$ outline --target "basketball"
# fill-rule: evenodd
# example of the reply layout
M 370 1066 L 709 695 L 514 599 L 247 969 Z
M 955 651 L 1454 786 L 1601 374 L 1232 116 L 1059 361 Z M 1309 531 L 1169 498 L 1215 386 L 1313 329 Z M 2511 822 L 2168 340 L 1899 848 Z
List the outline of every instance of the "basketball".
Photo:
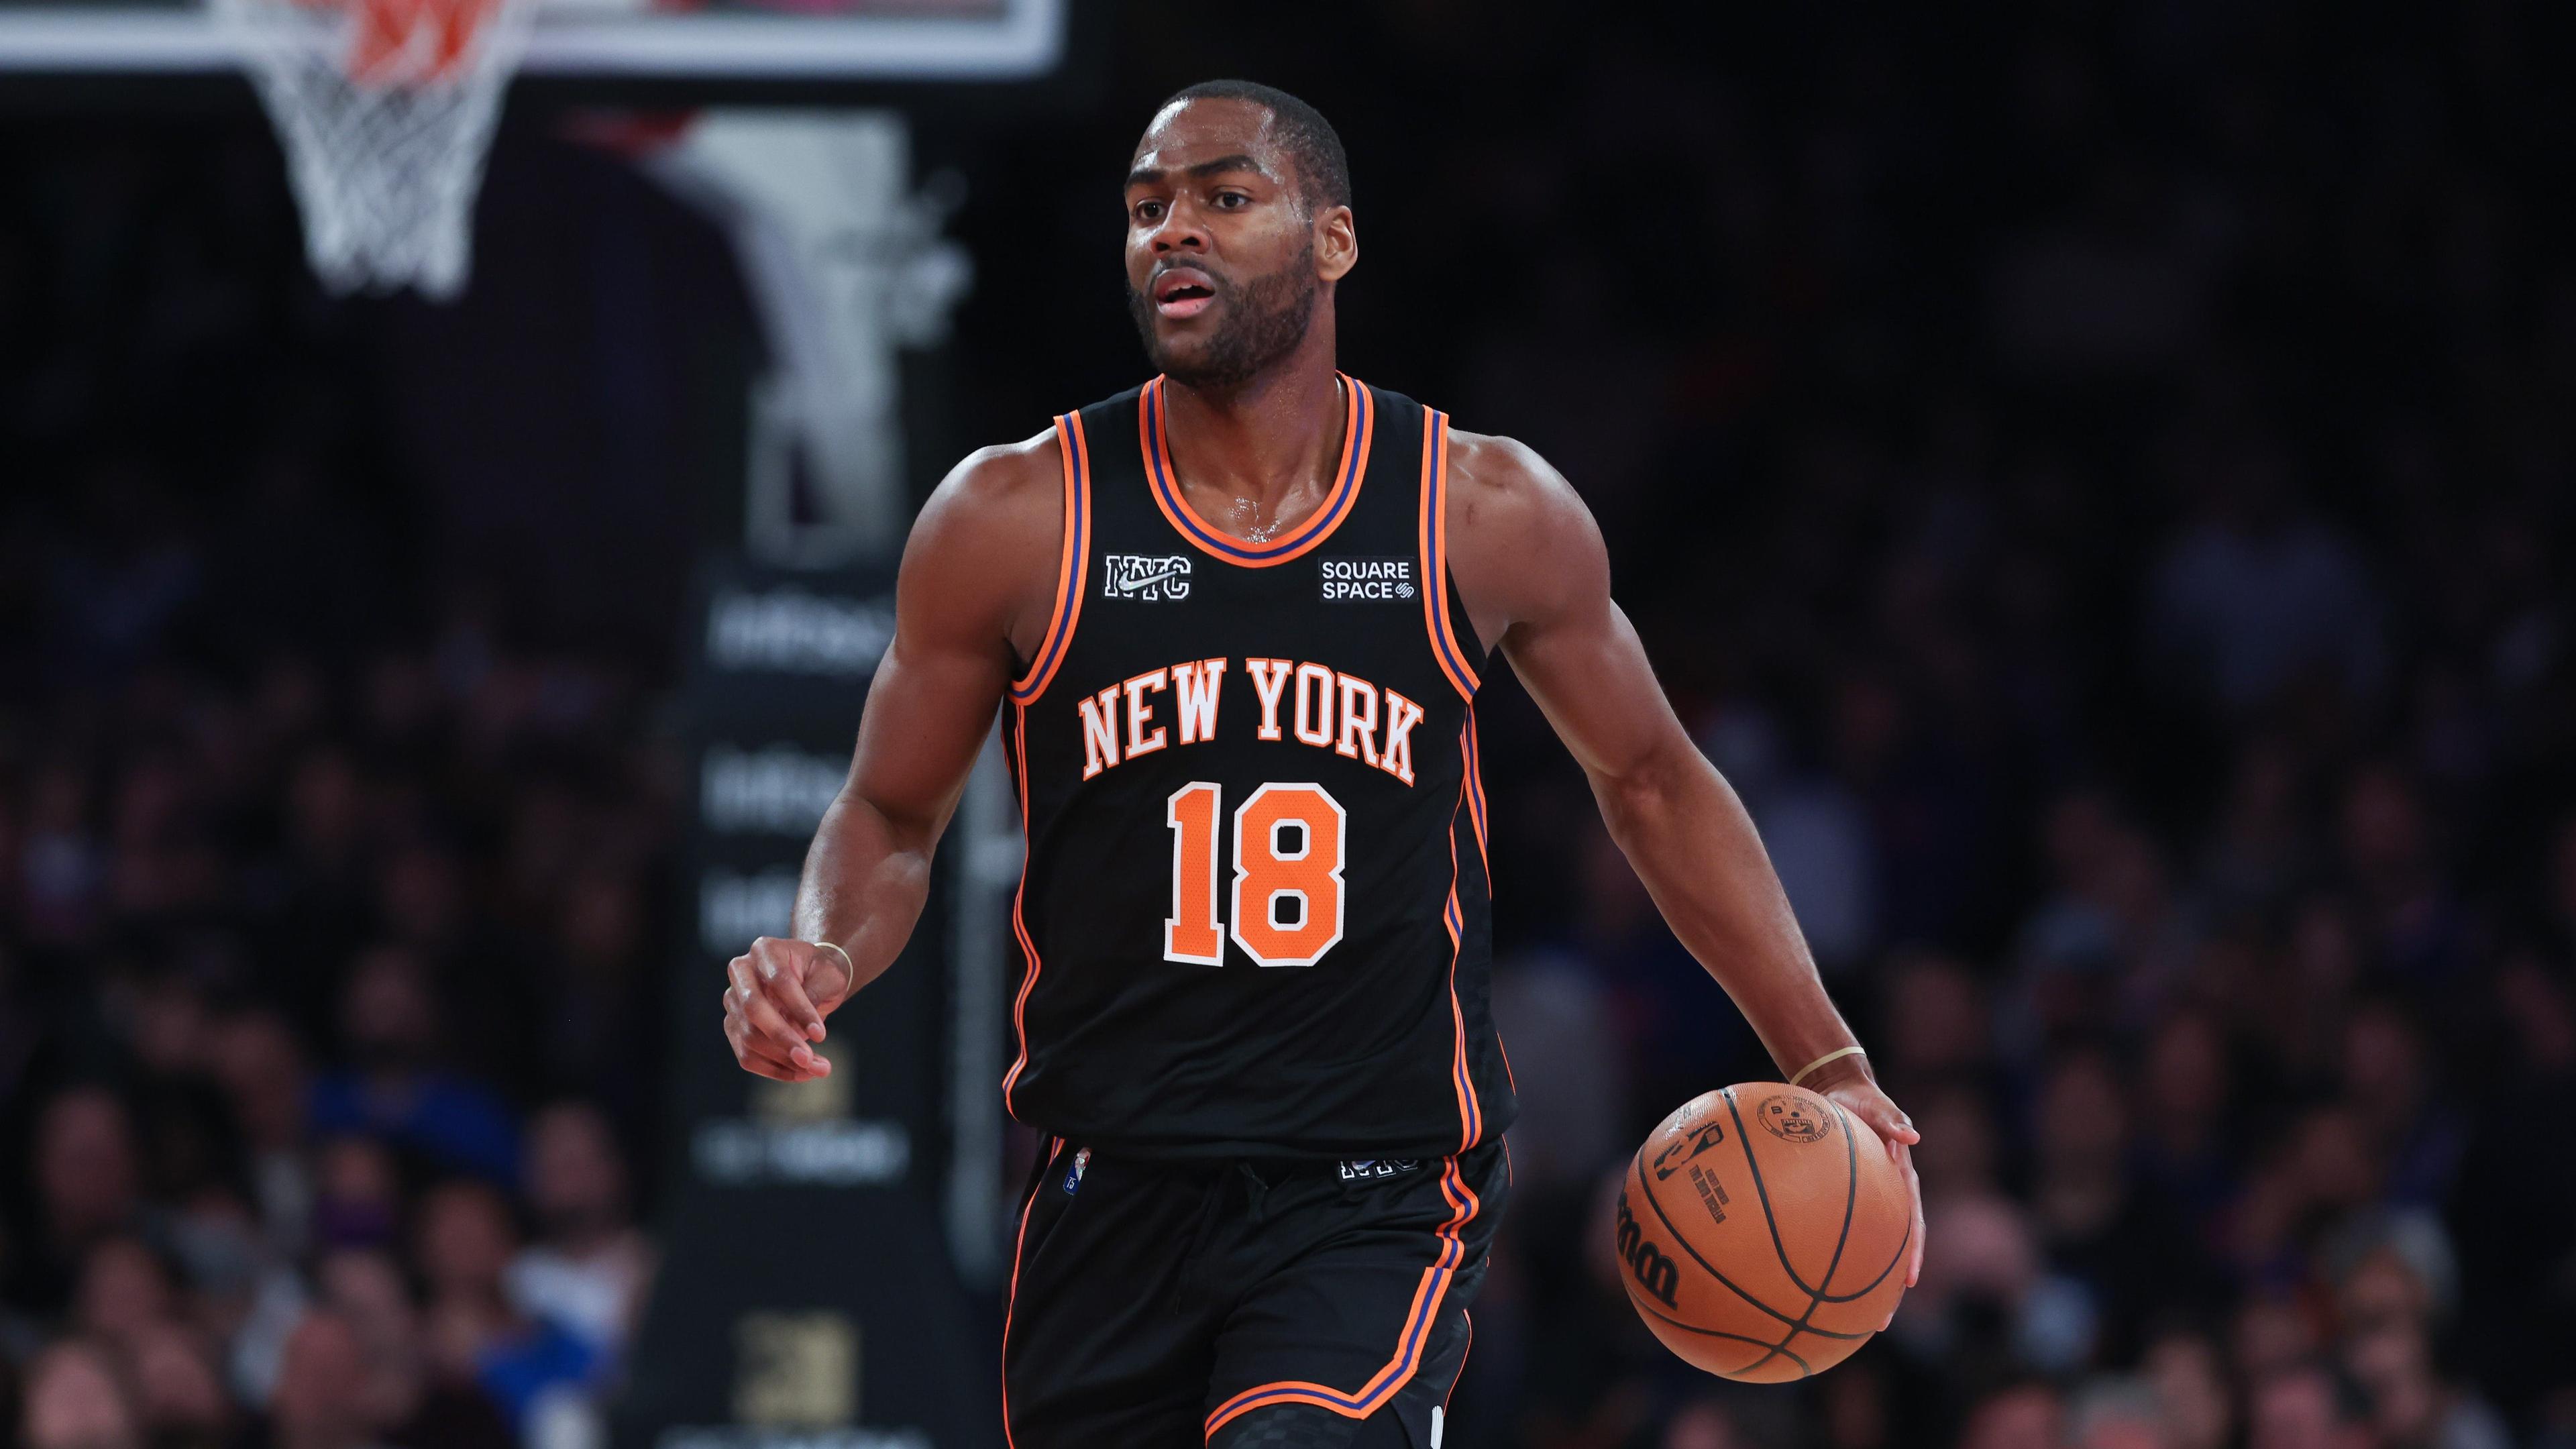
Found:
M 1904 1290 L 1904 1262 L 1911 1249 L 1911 1206 L 1902 1173 L 1870 1127 L 1816 1093 L 1778 1083 L 1746 1083 L 1696 1097 L 1661 1122 L 1632 1159 L 1617 1208 L 1615 1244 L 1629 1300 L 1661 1342 L 1690 1364 L 1731 1380 L 1768 1383 L 1802 1379 L 1844 1360 L 1888 1321 Z

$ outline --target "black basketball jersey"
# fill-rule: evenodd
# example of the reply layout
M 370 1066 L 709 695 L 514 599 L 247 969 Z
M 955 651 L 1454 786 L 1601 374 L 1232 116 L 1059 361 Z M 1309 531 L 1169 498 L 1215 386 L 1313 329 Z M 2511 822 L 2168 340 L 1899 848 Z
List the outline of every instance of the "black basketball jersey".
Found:
M 1512 1090 L 1489 1008 L 1490 888 L 1472 699 L 1484 661 L 1443 563 L 1446 415 L 1344 377 L 1349 420 L 1332 490 L 1312 517 L 1275 539 L 1247 543 L 1195 517 L 1174 473 L 1160 380 L 1054 420 L 1064 459 L 1065 523 L 1052 624 L 1005 709 L 1007 742 L 1027 828 L 1027 862 L 1014 917 L 1026 967 L 1012 1009 L 1020 1056 L 1005 1078 L 1005 1102 L 1018 1120 L 1089 1146 L 1154 1156 L 1439 1157 L 1497 1138 L 1513 1116 Z

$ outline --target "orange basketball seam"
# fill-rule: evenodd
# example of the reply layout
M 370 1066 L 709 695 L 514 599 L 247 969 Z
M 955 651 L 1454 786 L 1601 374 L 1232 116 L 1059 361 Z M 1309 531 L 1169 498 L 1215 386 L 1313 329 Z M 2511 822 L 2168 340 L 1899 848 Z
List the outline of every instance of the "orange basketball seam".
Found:
M 1737 1372 L 1748 1372 L 1767 1363 L 1772 1355 L 1786 1356 L 1801 1365 L 1802 1376 L 1813 1373 L 1785 1347 L 1803 1330 L 1831 1337 L 1864 1337 L 1868 1335 L 1837 1335 L 1812 1327 L 1812 1317 L 1825 1300 L 1824 1290 L 1829 1287 L 1847 1243 L 1857 1195 L 1857 1147 L 1848 1117 L 1838 1105 L 1828 1102 L 1844 1123 L 1847 1177 L 1846 1208 L 1833 1254 L 1817 1288 L 1809 1289 L 1787 1257 L 1763 1178 L 1746 1134 L 1732 1086 L 1721 1090 L 1737 1129 L 1740 1148 L 1754 1181 L 1776 1257 L 1794 1285 L 1811 1296 L 1809 1304 L 1770 1353 Z
M 1813 1372 L 1804 1359 L 1784 1346 L 1796 1336 L 1795 1332 L 1777 1344 L 1750 1336 L 1696 1326 L 1675 1318 L 1640 1301 L 1631 1290 L 1628 1295 L 1633 1306 L 1642 1312 L 1681 1330 L 1702 1336 L 1726 1339 L 1766 1349 L 1765 1357 L 1734 1371 L 1745 1372 L 1766 1362 L 1774 1354 L 1785 1357 L 1798 1364 L 1804 1374 Z M 1822 1336 L 1833 1337 L 1843 1336 L 1810 1329 Z
M 1739 1146 L 1764 1209 L 1765 1222 L 1779 1262 L 1795 1287 L 1809 1295 L 1810 1301 L 1782 1339 L 1769 1347 L 1769 1353 L 1736 1371 L 1749 1372 L 1768 1363 L 1773 1356 L 1788 1354 L 1786 1346 L 1809 1326 L 1820 1301 L 1821 1289 L 1809 1289 L 1788 1259 L 1777 1229 L 1776 1215 L 1768 1199 L 1766 1187 L 1744 1127 L 1732 1086 L 1721 1091 L 1736 1127 Z M 1856 1160 L 1852 1158 L 1849 1135 L 1847 1130 L 1847 1204 L 1843 1232 L 1848 1233 L 1851 1197 L 1856 1194 Z M 1830 1266 L 1823 1279 L 1828 1286 L 1832 1272 Z M 1838 1240 L 1836 1260 L 1841 1252 Z
M 1848 1303 L 1864 1298 L 1876 1289 L 1899 1262 L 1903 1261 L 1906 1248 L 1910 1245 L 1912 1221 L 1909 1213 L 1904 1231 L 1894 1255 L 1884 1267 L 1865 1285 L 1847 1295 L 1818 1294 L 1819 1301 L 1827 1303 Z M 1830 1099 L 1825 1099 L 1845 1119 L 1847 1129 L 1851 1121 L 1848 1112 Z M 1830 1288 L 1832 1273 L 1826 1275 L 1826 1287 Z M 1857 1172 L 1855 1161 L 1854 1165 L 1855 1189 Z M 1851 1140 L 1856 1144 L 1856 1134 Z
M 1847 1163 L 1847 1191 L 1846 1210 L 1834 1257 L 1819 1286 L 1809 1287 L 1789 1260 L 1779 1236 L 1776 1219 L 1767 1196 L 1767 1188 L 1745 1133 L 1733 1086 L 1721 1090 L 1737 1129 L 1738 1140 L 1764 1209 L 1766 1226 L 1775 1249 L 1775 1255 L 1794 1286 L 1814 1299 L 1821 1299 L 1842 1250 L 1842 1242 L 1847 1236 L 1856 1196 L 1857 1182 L 1856 1152 L 1846 1127 Z
M 1785 1324 L 1795 1325 L 1796 1320 L 1772 1307 L 1734 1282 L 1707 1260 L 1671 1219 L 1654 1194 L 1643 1165 L 1642 1145 L 1632 1161 L 1642 1194 L 1675 1242 L 1715 1280 L 1754 1307 Z
M 1783 1253 L 1781 1260 L 1796 1286 L 1821 1302 L 1837 1304 L 1853 1302 L 1865 1297 L 1883 1281 L 1886 1275 L 1902 1257 L 1903 1242 L 1901 1242 L 1898 1257 L 1876 1275 L 1867 1286 L 1848 1294 L 1839 1295 L 1823 1291 L 1823 1287 L 1829 1287 L 1833 1269 L 1830 1265 L 1821 1288 L 1810 1289 L 1788 1264 Z M 1847 1138 L 1847 1160 L 1850 1164 L 1852 1194 L 1856 1197 L 1856 1137 Z M 1762 1194 L 1768 1222 L 1769 1210 L 1758 1168 L 1753 1168 L 1758 1194 Z M 1729 1102 L 1731 1115 L 1735 1112 L 1731 1087 L 1722 1090 Z M 1844 1115 L 1848 1134 L 1848 1114 L 1836 1104 L 1827 1101 L 1838 1113 Z M 1847 1235 L 1852 1204 L 1847 1197 L 1847 1213 L 1845 1229 Z M 1744 1135 L 1739 1113 L 1736 1117 L 1739 1139 Z M 1904 1242 L 1910 1242 L 1911 1222 L 1909 1218 Z M 1776 1254 L 1780 1252 L 1775 1225 L 1773 1232 Z M 1752 1167 L 1749 1144 L 1746 1150 L 1748 1166 Z M 1836 1262 L 1840 1259 L 1838 1247 Z
M 1905 1257 L 1911 1240 L 1911 1218 L 1910 1213 L 1905 1230 L 1890 1261 L 1864 1286 L 1847 1295 L 1822 1295 L 1821 1301 L 1838 1304 L 1857 1301 L 1866 1297 L 1877 1288 Z

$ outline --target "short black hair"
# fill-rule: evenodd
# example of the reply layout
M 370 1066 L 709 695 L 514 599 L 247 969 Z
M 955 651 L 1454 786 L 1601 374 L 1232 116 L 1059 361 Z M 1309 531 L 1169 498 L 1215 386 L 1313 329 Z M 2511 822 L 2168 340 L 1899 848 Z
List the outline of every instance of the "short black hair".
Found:
M 1300 173 L 1298 189 L 1311 208 L 1351 205 L 1351 186 L 1347 156 L 1341 138 L 1328 120 L 1306 101 L 1274 87 L 1234 78 L 1199 82 L 1176 92 L 1157 108 L 1157 113 L 1185 100 L 1204 99 L 1242 100 L 1265 107 L 1272 115 L 1273 136 L 1294 160 Z

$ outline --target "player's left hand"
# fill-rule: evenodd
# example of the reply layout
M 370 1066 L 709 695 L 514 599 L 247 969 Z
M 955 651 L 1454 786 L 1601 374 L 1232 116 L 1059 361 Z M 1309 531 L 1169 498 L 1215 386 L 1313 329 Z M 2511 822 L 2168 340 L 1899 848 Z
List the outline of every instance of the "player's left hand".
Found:
M 1862 1074 L 1816 1090 L 1871 1126 L 1901 1170 L 1911 1198 L 1912 1217 L 1910 1254 L 1906 1269 L 1905 1285 L 1912 1288 L 1919 1279 L 1925 1240 L 1925 1223 L 1920 1187 L 1909 1150 L 1922 1139 L 1910 1120 L 1869 1076 Z

